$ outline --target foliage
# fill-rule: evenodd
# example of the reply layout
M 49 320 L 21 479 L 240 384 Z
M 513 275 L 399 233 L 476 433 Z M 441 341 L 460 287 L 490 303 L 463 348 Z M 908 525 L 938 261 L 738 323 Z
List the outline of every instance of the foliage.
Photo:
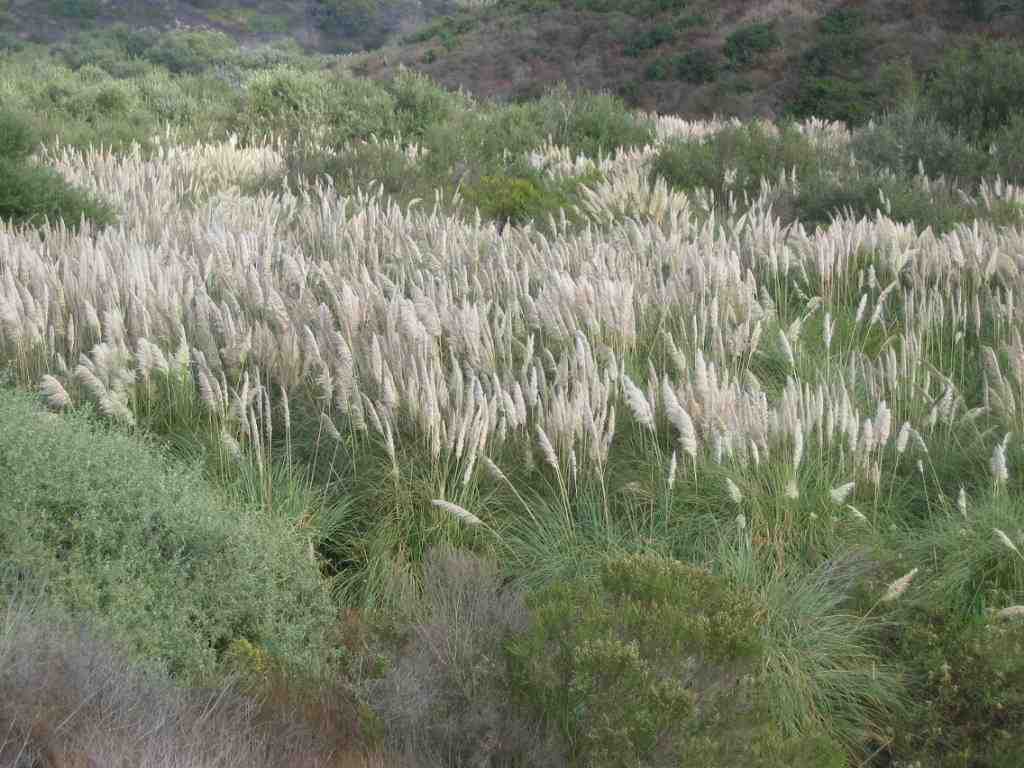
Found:
M 897 173 L 912 176 L 923 170 L 924 174 L 932 178 L 943 176 L 960 180 L 972 186 L 982 179 L 993 175 L 993 161 L 990 155 L 917 106 L 910 103 L 899 110 L 888 113 L 869 126 L 855 132 L 851 144 L 851 150 L 858 159 L 880 169 L 887 169 Z
M 34 164 L 28 157 L 36 147 L 36 138 L 33 125 L 29 118 L 14 111 L 0 109 L 0 220 L 18 224 L 34 224 L 61 219 L 73 230 L 84 219 L 100 226 L 114 221 L 114 212 L 88 192 L 69 186 L 57 172 Z
M 13 572 L 45 586 L 49 598 L 75 616 L 93 616 L 135 655 L 163 664 L 175 675 L 191 678 L 214 674 L 220 654 L 237 638 L 265 647 L 277 660 L 312 670 L 326 661 L 325 634 L 332 614 L 314 562 L 308 557 L 302 539 L 287 521 L 226 506 L 194 470 L 169 464 L 159 451 L 135 437 L 117 434 L 92 423 L 85 413 L 59 417 L 42 413 L 22 395 L 0 392 L 0 460 L 6 487 L 0 502 L 0 551 Z
M 925 91 L 929 105 L 938 119 L 970 138 L 987 142 L 1003 127 L 1007 125 L 1024 100 L 1024 49 L 1009 42 L 987 42 L 977 41 L 972 46 L 955 48 L 946 54 L 927 82 Z
M 881 96 L 867 69 L 868 56 L 872 43 L 868 37 L 863 13 L 855 9 L 838 8 L 823 16 L 818 23 L 820 41 L 800 54 L 796 92 L 786 108 L 793 116 L 801 118 L 814 117 L 844 121 L 852 125 L 862 124 L 879 109 Z
M 739 69 L 753 67 L 763 55 L 781 46 L 781 41 L 773 23 L 765 22 L 763 23 L 753 23 L 740 28 L 733 32 L 727 37 L 723 47 L 723 54 L 732 67 Z
M 940 608 L 904 610 L 898 624 L 893 623 L 889 635 L 895 650 L 910 670 L 911 703 L 894 726 L 895 742 L 891 749 L 895 756 L 924 761 L 939 768 L 953 768 L 968 765 L 1008 768 L 1017 764 L 1024 741 L 1024 623 L 1020 619 L 988 622 L 978 620 L 965 626 L 955 620 L 950 624 Z
M 591 765 L 670 765 L 687 751 L 687 742 L 703 718 L 742 717 L 751 713 L 746 679 L 760 652 L 755 625 L 755 608 L 749 601 L 703 570 L 655 555 L 632 555 L 608 560 L 600 571 L 599 585 L 580 579 L 554 584 L 530 599 L 533 622 L 527 633 L 514 639 L 510 647 L 512 684 L 520 701 L 558 729 L 570 749 L 571 760 Z
M 452 764 L 456 765 L 517 764 L 536 766 L 563 765 L 558 745 L 546 738 L 540 725 L 522 717 L 508 696 L 505 663 L 505 645 L 526 627 L 527 613 L 520 594 L 503 586 L 500 572 L 494 563 L 463 553 L 434 549 L 424 559 L 422 596 L 393 654 L 394 660 L 383 676 L 367 683 L 367 699 L 385 725 L 388 744 L 397 751 L 417 751 L 423 765 Z
M 754 196 L 759 192 L 762 180 L 777 181 L 781 174 L 795 171 L 801 179 L 820 172 L 821 165 L 829 163 L 827 156 L 815 149 L 801 133 L 792 127 L 774 128 L 758 124 L 724 128 L 703 141 L 683 141 L 665 142 L 653 161 L 651 175 L 663 178 L 674 186 L 683 189 L 707 188 L 713 190 L 720 201 L 732 191 L 738 196 Z
M 670 24 L 662 23 L 649 28 L 628 44 L 624 50 L 626 56 L 637 57 L 644 51 L 656 48 L 663 44 L 672 42 L 677 34 Z
M 672 64 L 675 77 L 692 84 L 696 85 L 713 82 L 718 78 L 718 62 L 716 58 L 711 52 L 704 49 L 696 49 L 674 58 Z

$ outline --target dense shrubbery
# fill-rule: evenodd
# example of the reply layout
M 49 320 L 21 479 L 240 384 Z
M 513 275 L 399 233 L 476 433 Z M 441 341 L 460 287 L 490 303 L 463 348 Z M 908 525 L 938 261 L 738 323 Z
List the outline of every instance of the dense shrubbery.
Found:
M 37 138 L 28 117 L 0 108 L 0 220 L 20 224 L 34 224 L 61 219 L 73 229 L 84 219 L 100 225 L 112 222 L 114 218 L 113 212 L 91 194 L 70 186 L 53 170 L 36 165 L 27 158 L 36 147 Z
M 245 639 L 266 649 L 273 659 L 311 671 L 326 661 L 324 635 L 333 614 L 315 565 L 289 521 L 231 507 L 192 470 L 170 465 L 153 446 L 141 450 L 140 439 L 111 432 L 80 414 L 59 419 L 32 406 L 24 395 L 0 393 L 0 464 L 4 479 L 0 505 L 0 548 L 10 576 L 44 585 L 51 600 L 76 616 L 93 616 L 135 654 L 161 664 L 182 677 L 204 677 L 214 672 L 220 654 L 236 639 Z
M 723 52 L 727 60 L 734 68 L 741 69 L 751 67 L 765 54 L 781 46 L 781 41 L 775 28 L 772 23 L 755 23 L 739 28 L 728 36 L 723 47 Z
M 931 108 L 938 119 L 973 139 L 988 141 L 1019 112 L 1024 104 L 1024 49 L 1008 42 L 986 43 L 979 42 L 975 46 L 955 49 L 949 52 L 927 82 L 926 94 Z

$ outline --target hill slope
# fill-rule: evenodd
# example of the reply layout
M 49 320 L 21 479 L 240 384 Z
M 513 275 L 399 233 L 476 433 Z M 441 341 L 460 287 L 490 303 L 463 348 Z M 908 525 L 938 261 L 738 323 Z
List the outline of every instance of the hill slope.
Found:
M 449 87 L 461 86 L 476 94 L 506 99 L 528 97 L 563 79 L 570 85 L 616 92 L 633 105 L 660 112 L 693 115 L 728 114 L 742 117 L 793 112 L 802 116 L 816 114 L 856 121 L 869 111 L 886 106 L 904 94 L 909 73 L 924 74 L 950 46 L 966 43 L 975 37 L 1024 39 L 1024 3 L 989 0 L 774 0 L 770 2 L 691 0 L 515 0 L 483 10 L 465 11 L 432 22 L 398 46 L 359 59 L 356 72 L 383 77 L 400 64 L 423 71 Z

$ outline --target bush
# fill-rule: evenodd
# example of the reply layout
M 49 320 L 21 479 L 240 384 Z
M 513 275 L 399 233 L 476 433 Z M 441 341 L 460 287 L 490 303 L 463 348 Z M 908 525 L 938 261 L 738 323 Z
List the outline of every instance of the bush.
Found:
M 511 642 L 511 681 L 518 700 L 559 731 L 570 751 L 570 763 L 591 766 L 678 765 L 681 758 L 703 765 L 783 765 L 781 755 L 793 760 L 793 743 L 783 738 L 760 706 L 752 676 L 761 654 L 756 607 L 746 597 L 705 571 L 655 555 L 630 555 L 606 561 L 596 584 L 580 578 L 551 586 L 530 600 L 532 623 L 527 632 Z M 815 765 L 836 764 L 815 748 Z
M 111 209 L 88 192 L 69 186 L 56 171 L 29 163 L 0 158 L 0 219 L 9 223 L 37 225 L 47 221 L 63 220 L 72 229 L 77 228 L 83 218 L 97 225 L 113 223 L 115 216 Z
M 38 594 L 22 591 L 13 600 L 0 599 L 0 727 L 0 764 L 7 766 L 117 766 L 130 764 L 137 767 L 218 765 L 227 768 L 299 765 L 314 755 L 326 755 L 332 743 L 321 739 L 292 712 L 261 706 L 231 690 L 183 689 L 144 665 L 133 664 L 91 625 L 74 622 L 40 601 Z
M 732 66 L 738 69 L 752 67 L 762 55 L 781 46 L 781 41 L 772 23 L 755 23 L 737 29 L 727 37 L 723 49 L 723 53 Z
M 799 62 L 799 77 L 795 95 L 788 106 L 789 113 L 798 118 L 816 117 L 833 120 L 841 120 L 853 125 L 863 123 L 879 109 L 880 96 L 877 86 L 870 80 L 866 71 L 867 55 L 872 45 L 863 29 L 864 19 L 863 13 L 854 9 L 839 8 L 825 15 L 819 22 L 821 41 L 802 53 Z
M 505 645 L 526 628 L 527 612 L 520 596 L 503 586 L 496 565 L 471 555 L 434 549 L 424 557 L 422 599 L 407 635 L 395 652 L 393 663 L 382 679 L 367 684 L 369 702 L 383 722 L 389 745 L 400 751 L 416 751 L 421 765 L 502 765 L 517 764 L 535 766 L 562 765 L 556 744 L 547 743 L 540 726 L 521 717 L 508 696 L 505 663 Z
M 696 49 L 673 59 L 673 71 L 677 78 L 696 85 L 713 82 L 718 78 L 718 64 L 714 55 L 709 51 L 702 49 Z
M 928 177 L 944 176 L 975 184 L 985 177 L 994 175 L 991 157 L 977 146 L 954 132 L 930 114 L 913 105 L 908 105 L 901 109 L 887 114 L 873 125 L 857 131 L 851 142 L 851 149 L 857 158 L 880 170 L 886 169 L 913 177 L 922 168 Z
M 53 14 L 70 18 L 83 19 L 93 19 L 99 15 L 101 7 L 100 0 L 49 0 L 49 10 Z
M 1013 116 L 1006 126 L 993 135 L 992 142 L 995 147 L 995 156 L 993 174 L 998 174 L 1003 178 L 1018 184 L 1024 184 L 1024 111 Z
M 960 768 L 964 766 L 985 766 L 989 768 L 1011 768 L 1018 765 L 1024 745 L 1024 621 L 1019 619 L 989 622 L 977 621 L 965 627 L 956 620 L 950 625 L 943 613 L 918 608 L 904 611 L 900 622 L 891 625 L 890 642 L 910 671 L 911 704 L 894 725 L 895 742 L 891 750 L 895 758 L 917 761 L 938 768 Z
M 27 116 L 5 109 L 0 111 L 0 159 L 19 160 L 26 158 L 35 150 L 37 141 L 32 127 Z
M 216 66 L 230 63 L 238 53 L 238 45 L 233 38 L 222 32 L 211 30 L 201 30 L 183 29 L 166 32 L 158 36 L 150 47 L 144 50 L 142 54 L 146 59 L 175 73 L 200 73 Z
M 1007 42 L 979 42 L 969 47 L 956 48 L 947 53 L 928 81 L 925 92 L 928 102 L 938 119 L 971 138 L 987 142 L 1002 128 L 1008 124 L 1024 102 L 1024 48 Z
M 670 141 L 662 146 L 652 164 L 652 176 L 661 176 L 670 184 L 681 189 L 707 188 L 713 190 L 719 200 L 723 200 L 731 189 L 738 197 L 756 195 L 760 189 L 762 179 L 777 182 L 781 173 L 789 173 L 795 168 L 799 179 L 817 173 L 831 162 L 793 127 L 785 127 L 777 133 L 758 123 L 726 128 L 703 141 Z M 727 174 L 735 176 L 727 180 Z
M 563 86 L 551 91 L 530 107 L 530 112 L 540 123 L 540 136 L 545 137 L 551 135 L 555 143 L 569 147 L 574 152 L 596 157 L 600 154 L 608 155 L 620 147 L 634 147 L 647 145 L 654 141 L 655 133 L 653 122 L 632 113 L 620 99 L 610 94 L 581 92 L 572 94 Z
M 0 556 L 20 578 L 44 585 L 50 600 L 73 615 L 97 621 L 137 656 L 165 665 L 171 673 L 189 678 L 214 674 L 220 655 L 236 639 L 245 639 L 297 669 L 315 670 L 327 657 L 324 637 L 333 613 L 314 561 L 309 556 L 306 545 L 286 521 L 240 509 L 227 508 L 194 470 L 168 463 L 160 453 L 137 438 L 105 430 L 80 412 L 63 418 L 41 413 L 25 396 L 0 392 L 0 465 L 4 478 L 4 492 L 0 498 Z

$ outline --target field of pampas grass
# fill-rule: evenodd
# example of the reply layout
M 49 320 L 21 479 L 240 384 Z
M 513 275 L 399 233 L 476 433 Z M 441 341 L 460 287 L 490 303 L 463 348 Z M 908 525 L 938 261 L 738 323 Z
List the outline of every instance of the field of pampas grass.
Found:
M 674 188 L 649 170 L 664 142 L 701 141 L 728 126 L 657 117 L 655 144 L 588 159 L 551 144 L 529 154 L 530 166 L 554 177 L 598 173 L 574 213 L 585 222 L 500 227 L 424 199 L 402 207 L 373 186 L 340 196 L 326 179 L 304 178 L 277 191 L 252 192 L 258 179 L 287 172 L 284 144 L 176 144 L 170 136 L 151 154 L 49 147 L 38 158 L 115 207 L 118 223 L 104 228 L 0 225 L 0 360 L 13 384 L 34 389 L 57 412 L 89 403 L 113 423 L 192 446 L 213 473 L 243 487 L 271 514 L 293 482 L 306 493 L 289 515 L 311 533 L 311 551 L 341 606 L 406 615 L 416 605 L 422 556 L 439 545 L 497 558 L 510 582 L 527 591 L 590 575 L 610 555 L 649 551 L 704 567 L 761 601 L 755 632 L 767 643 L 763 665 L 784 728 L 823 730 L 865 761 L 905 739 L 889 723 L 914 681 L 885 632 L 915 610 L 948 609 L 951 627 L 994 615 L 1013 623 L 1024 596 L 1024 475 L 1024 219 L 1006 226 L 978 220 L 941 233 L 887 217 L 884 195 L 873 217 L 839 212 L 825 225 L 783 224 L 773 207 L 781 189 L 800 186 L 793 174 L 764 180 L 756 197 Z M 841 125 L 812 121 L 797 128 L 821 152 L 849 152 L 850 133 Z M 979 206 L 1024 201 L 1024 189 L 995 179 L 978 191 Z

